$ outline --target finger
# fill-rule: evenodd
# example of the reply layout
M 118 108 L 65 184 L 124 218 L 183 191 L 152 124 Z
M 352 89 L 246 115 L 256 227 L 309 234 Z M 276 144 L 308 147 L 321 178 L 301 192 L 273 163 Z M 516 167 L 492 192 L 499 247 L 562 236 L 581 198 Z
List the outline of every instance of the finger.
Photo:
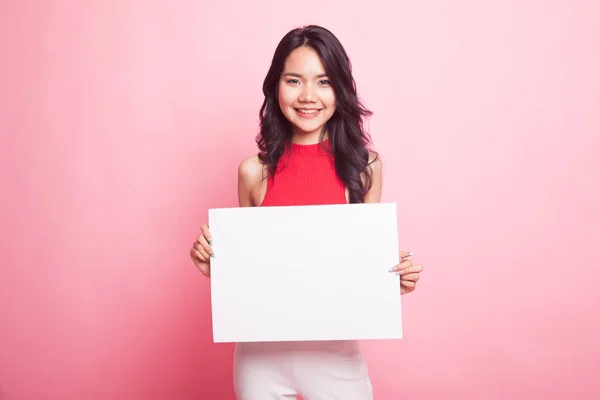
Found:
M 417 273 L 411 273 L 407 274 L 401 275 L 401 281 L 411 281 L 416 283 L 419 279 L 419 274 Z
M 207 262 L 206 256 L 202 255 L 199 251 L 194 249 L 193 251 L 193 255 L 194 261 L 198 267 L 201 264 L 206 264 Z
M 389 270 L 389 272 L 398 272 L 406 269 L 412 267 L 413 263 L 412 264 L 412 260 L 407 260 L 400 262 L 400 263 Z
M 201 226 L 201 230 L 203 235 L 206 239 L 208 242 L 208 243 L 212 245 L 212 238 L 208 225 L 207 226 L 206 224 Z
M 402 281 L 401 279 L 401 285 L 405 287 L 410 289 L 414 289 L 416 285 L 416 283 L 412 281 Z
M 192 247 L 190 251 L 190 255 L 196 264 L 197 263 L 207 263 L 208 259 L 207 254 L 202 254 L 202 252 L 198 249 L 202 247 L 196 242 L 195 242 Z
M 403 285 L 400 286 L 401 290 L 401 295 L 408 294 L 408 293 L 412 293 L 415 289 L 415 287 L 412 287 L 410 288 Z
M 213 251 L 212 247 L 209 243 L 205 236 L 201 235 L 198 238 L 198 242 L 203 250 L 210 256 L 213 256 L 214 251 Z
M 197 253 L 201 256 L 201 260 L 206 263 L 210 262 L 210 255 L 203 247 L 200 243 L 196 242 L 194 245 L 194 248 Z
M 413 273 L 419 273 L 423 271 L 423 266 L 419 264 L 420 265 L 411 265 L 407 267 L 398 269 L 398 273 L 399 275 L 403 275 Z
M 413 253 L 411 252 L 407 252 L 403 250 L 400 250 L 400 258 L 403 259 L 407 258 L 413 255 Z
M 189 253 L 192 260 L 197 267 L 200 267 L 201 264 L 206 264 L 204 260 L 202 259 L 204 258 L 196 249 L 192 247 Z
M 202 261 L 203 256 L 202 256 L 200 252 L 194 248 L 191 248 L 191 253 L 193 261 L 196 266 L 206 277 L 210 277 L 210 264 L 211 263 Z

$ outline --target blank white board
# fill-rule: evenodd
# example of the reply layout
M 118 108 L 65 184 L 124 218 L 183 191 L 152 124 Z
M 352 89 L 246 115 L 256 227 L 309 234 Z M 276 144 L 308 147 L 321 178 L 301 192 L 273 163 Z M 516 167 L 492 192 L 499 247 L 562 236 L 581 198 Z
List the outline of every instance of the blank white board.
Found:
M 238 342 L 394 339 L 402 338 L 401 305 L 399 277 L 388 270 L 399 262 L 396 203 L 368 203 L 336 205 L 232 208 L 209 210 L 209 224 L 213 241 L 214 257 L 211 261 L 211 292 L 213 335 L 214 342 Z

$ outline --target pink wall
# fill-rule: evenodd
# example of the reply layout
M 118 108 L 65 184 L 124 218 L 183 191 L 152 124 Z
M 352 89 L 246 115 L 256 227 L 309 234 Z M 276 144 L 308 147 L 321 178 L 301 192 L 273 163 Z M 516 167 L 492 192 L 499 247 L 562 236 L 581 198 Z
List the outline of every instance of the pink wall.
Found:
M 0 178 L 2 182 L 0 248 L 0 399 L 7 400 L 109 399 L 113 400 L 234 399 L 231 381 L 232 345 L 211 345 L 209 285 L 188 259 L 188 249 L 210 208 L 236 205 L 236 168 L 241 158 L 253 153 L 262 81 L 278 39 L 291 28 L 306 23 L 320 23 L 334 30 L 351 55 L 361 95 L 376 113 L 371 122 L 372 135 L 384 160 L 384 201 L 398 201 L 402 246 L 427 266 L 417 292 L 404 298 L 405 338 L 402 342 L 364 342 L 377 399 L 600 399 L 599 303 L 600 226 L 600 53 L 599 6 L 593 1 L 477 1 L 373 2 L 351 6 L 343 0 L 315 5 L 261 1 L 243 3 L 146 1 L 62 2 L 3 2 L 0 6 Z

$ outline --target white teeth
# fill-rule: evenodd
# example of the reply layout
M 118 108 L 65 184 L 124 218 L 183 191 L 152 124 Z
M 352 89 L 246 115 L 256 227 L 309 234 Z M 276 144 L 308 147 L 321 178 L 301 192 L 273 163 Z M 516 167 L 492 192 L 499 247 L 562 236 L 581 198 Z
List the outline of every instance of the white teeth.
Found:
M 320 110 L 308 110 L 298 109 L 297 111 L 301 113 L 308 114 L 313 114 L 318 112 Z

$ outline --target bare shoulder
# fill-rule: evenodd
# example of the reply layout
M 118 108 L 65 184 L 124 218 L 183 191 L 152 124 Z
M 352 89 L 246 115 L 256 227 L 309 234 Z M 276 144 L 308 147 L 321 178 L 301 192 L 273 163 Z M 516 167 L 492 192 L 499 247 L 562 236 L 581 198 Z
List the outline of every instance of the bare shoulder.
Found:
M 260 197 L 263 180 L 263 173 L 264 167 L 256 154 L 241 161 L 238 168 L 238 194 L 239 206 L 244 207 L 253 206 L 261 203 Z
M 243 181 L 247 183 L 253 183 L 261 181 L 263 176 L 263 165 L 260 161 L 257 155 L 255 155 L 246 158 L 240 162 L 238 169 L 239 178 Z
M 382 168 L 382 161 L 378 153 L 370 151 L 369 154 L 369 160 L 368 165 L 371 170 L 372 174 L 377 175 L 377 174 L 381 174 Z
M 381 159 L 377 153 L 373 152 L 369 152 L 369 163 L 367 168 L 369 169 L 371 180 L 371 185 L 365 197 L 365 203 L 376 203 L 380 202 L 382 189 L 382 163 Z

